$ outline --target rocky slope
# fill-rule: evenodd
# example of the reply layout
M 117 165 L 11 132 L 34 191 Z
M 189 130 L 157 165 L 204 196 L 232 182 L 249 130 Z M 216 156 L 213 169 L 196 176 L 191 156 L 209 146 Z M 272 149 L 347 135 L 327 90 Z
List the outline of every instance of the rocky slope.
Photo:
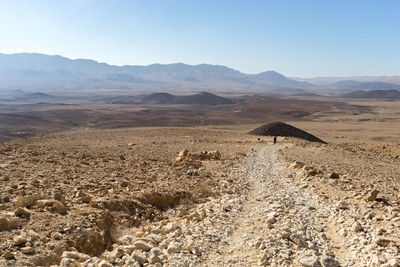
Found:
M 135 130 L 66 134 L 27 139 L 1 144 L 0 151 L 1 164 L 0 265 L 9 266 L 181 266 L 399 266 L 399 224 L 398 195 L 394 195 L 396 180 L 389 178 L 397 171 L 396 167 L 386 169 L 375 162 L 378 158 L 392 165 L 398 159 L 378 148 L 373 151 L 362 145 L 332 145 L 312 144 L 291 139 L 279 140 L 278 145 L 272 145 L 271 140 L 224 131 L 183 128 L 156 128 Z M 381 174 L 381 185 L 368 188 L 361 177 L 350 176 L 369 165 Z M 370 177 L 367 183 L 373 183 L 377 179 Z M 384 186 L 391 181 L 391 186 Z

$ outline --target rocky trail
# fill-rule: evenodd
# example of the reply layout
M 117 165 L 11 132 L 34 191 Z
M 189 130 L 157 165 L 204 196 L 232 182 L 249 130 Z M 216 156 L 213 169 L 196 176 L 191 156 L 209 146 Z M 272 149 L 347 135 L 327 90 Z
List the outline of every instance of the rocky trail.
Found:
M 253 156 L 249 160 L 240 171 L 244 179 L 248 181 L 248 193 L 240 198 L 236 207 L 229 207 L 233 210 L 224 225 L 231 225 L 233 228 L 227 240 L 226 245 L 223 244 L 209 260 L 206 266 L 271 266 L 293 265 L 293 259 L 303 266 L 317 266 L 321 261 L 324 266 L 339 266 L 339 260 L 333 256 L 332 244 L 323 232 L 328 223 L 327 219 L 332 211 L 327 207 L 322 206 L 312 193 L 296 184 L 289 178 L 285 166 L 278 160 L 276 152 L 281 146 L 264 146 Z
M 177 189 L 191 183 L 192 188 L 205 195 L 199 202 L 188 201 L 157 211 L 159 215 L 153 218 L 143 217 L 138 225 L 122 228 L 108 248 L 94 255 L 93 251 L 104 238 L 105 231 L 98 232 L 95 227 L 84 226 L 81 222 L 76 222 L 78 232 L 86 233 L 77 238 L 73 235 L 67 236 L 69 230 L 52 230 L 37 234 L 39 222 L 27 228 L 28 222 L 35 222 L 35 217 L 23 219 L 20 227 L 10 228 L 10 223 L 18 219 L 17 211 L 55 215 L 52 207 L 48 208 L 37 205 L 44 201 L 39 199 L 27 209 L 19 207 L 13 214 L 4 211 L 0 227 L 3 245 L 5 251 L 0 258 L 0 266 L 60 266 L 64 267 L 161 266 L 185 267 L 232 266 L 321 266 L 325 267 L 348 266 L 374 266 L 391 267 L 398 266 L 399 258 L 398 234 L 396 228 L 400 222 L 399 209 L 394 206 L 386 206 L 377 200 L 373 192 L 357 202 L 350 198 L 339 198 L 333 189 L 329 199 L 317 191 L 333 181 L 348 181 L 343 178 L 318 178 L 326 184 L 317 183 L 317 168 L 295 160 L 290 166 L 281 153 L 292 144 L 286 143 L 275 145 L 262 141 L 247 143 L 235 140 L 227 145 L 232 154 L 215 152 L 197 153 L 184 150 L 172 164 L 166 161 L 166 169 L 180 177 L 187 175 L 180 183 L 170 184 L 167 189 Z M 77 201 L 83 197 L 76 193 L 66 194 L 67 200 L 72 199 L 63 214 L 53 218 L 65 219 L 74 214 L 72 209 L 104 212 L 96 190 L 91 196 L 99 205 L 92 207 L 85 202 Z M 121 203 L 116 200 L 104 200 L 111 220 L 110 227 L 121 226 L 124 218 L 125 225 L 132 220 L 132 216 L 114 208 L 108 203 Z M 33 261 L 47 242 L 49 249 L 57 250 L 57 257 L 43 259 L 40 263 Z M 160 177 L 147 177 L 146 182 L 130 188 L 148 186 Z M 115 187 L 116 192 L 108 190 L 104 195 L 129 193 L 132 189 L 123 191 Z M 3 210 L 10 209 L 12 200 L 3 205 Z M 145 153 L 153 143 L 143 147 Z M 124 169 L 139 169 L 128 165 Z M 150 210 L 151 205 L 146 205 L 143 210 Z M 383 209 L 388 210 L 383 215 L 378 212 Z M 117 184 L 117 178 L 112 178 L 113 184 Z M 98 166 L 99 162 L 93 162 L 93 166 Z M 149 169 L 144 169 L 143 173 L 148 173 Z M 168 157 L 174 154 L 168 151 Z M 151 168 L 151 164 L 142 165 Z M 68 241 L 58 245 L 64 239 Z
M 312 188 L 308 188 L 307 184 L 297 184 L 290 176 L 289 169 L 278 159 L 277 152 L 282 146 L 264 146 L 253 155 L 249 157 L 248 162 L 236 170 L 242 178 L 248 189 L 247 194 L 222 201 L 222 214 L 215 214 L 210 216 L 213 220 L 213 233 L 220 241 L 218 246 L 211 244 L 207 245 L 204 252 L 206 260 L 199 266 L 351 266 L 397 266 L 397 250 L 386 247 L 374 233 L 378 230 L 362 219 L 364 215 L 358 208 L 348 206 L 344 209 L 340 205 L 330 206 L 320 200 Z M 205 233 L 211 230 L 204 228 Z
M 283 147 L 263 144 L 240 163 L 232 167 L 228 176 L 234 178 L 244 189 L 239 193 L 230 192 L 197 205 L 188 210 L 182 209 L 170 209 L 167 220 L 149 224 L 120 238 L 112 251 L 104 253 L 101 260 L 95 257 L 85 261 L 81 266 L 189 266 L 322 266 L 326 267 L 349 266 L 398 266 L 398 252 L 394 246 L 389 246 L 390 240 L 379 236 L 384 230 L 375 228 L 358 207 L 341 202 L 333 206 L 321 201 L 313 188 L 306 183 L 298 183 L 293 178 L 293 170 L 280 160 L 277 152 Z M 79 257 L 75 255 L 75 259 L 63 258 L 61 266 L 72 266 L 64 263 L 76 262 Z

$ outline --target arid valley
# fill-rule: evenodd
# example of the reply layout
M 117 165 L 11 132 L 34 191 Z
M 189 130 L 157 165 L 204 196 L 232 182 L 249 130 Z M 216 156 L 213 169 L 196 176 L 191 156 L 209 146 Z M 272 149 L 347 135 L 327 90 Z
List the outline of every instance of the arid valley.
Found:
M 273 266 L 398 266 L 400 243 L 400 179 L 400 106 L 397 101 L 341 98 L 336 96 L 300 96 L 220 95 L 201 93 L 190 99 L 173 98 L 176 103 L 162 103 L 168 95 L 152 94 L 138 97 L 114 96 L 99 100 L 50 101 L 46 104 L 25 99 L 0 112 L 2 142 L 0 146 L 0 266 Z M 273 144 L 273 136 L 255 136 L 246 133 L 261 125 L 276 121 L 282 121 L 313 134 L 328 143 L 322 144 L 291 137 L 278 137 L 277 144 Z

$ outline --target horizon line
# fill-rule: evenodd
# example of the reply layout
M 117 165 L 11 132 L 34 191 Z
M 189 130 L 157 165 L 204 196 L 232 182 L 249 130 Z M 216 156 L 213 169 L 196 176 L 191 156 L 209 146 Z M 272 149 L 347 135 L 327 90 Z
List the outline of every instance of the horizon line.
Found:
M 220 64 L 201 63 L 195 64 L 191 64 L 182 62 L 164 63 L 159 63 L 159 62 L 148 64 L 139 65 L 129 64 L 111 64 L 106 62 L 102 62 L 98 60 L 89 58 L 74 58 L 66 56 L 59 54 L 49 54 L 37 52 L 24 52 L 8 53 L 4 53 L 0 52 L 0 54 L 5 55 L 11 55 L 32 54 L 48 56 L 53 57 L 61 57 L 66 59 L 75 61 L 82 60 L 86 60 L 95 62 L 99 64 L 104 64 L 109 66 L 118 67 L 147 67 L 155 65 L 176 65 L 180 64 L 190 66 L 196 66 L 207 65 L 212 66 L 225 67 L 235 71 L 237 71 L 243 74 L 250 75 L 256 75 L 267 72 L 274 72 L 284 76 L 288 78 L 295 79 L 307 79 L 330 78 L 336 78 L 355 77 L 359 78 L 366 77 L 400 77 L 400 74 L 376 75 L 378 74 L 372 75 L 365 74 L 359 75 L 323 75 L 313 76 L 285 75 L 278 71 L 274 70 L 266 70 L 261 72 L 255 73 L 246 73 L 232 67 L 226 65 Z

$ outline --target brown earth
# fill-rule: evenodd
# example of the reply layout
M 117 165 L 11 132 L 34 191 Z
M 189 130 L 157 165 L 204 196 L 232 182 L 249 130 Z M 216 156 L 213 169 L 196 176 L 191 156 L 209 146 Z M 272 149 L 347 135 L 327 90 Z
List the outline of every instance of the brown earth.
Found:
M 110 247 L 115 240 L 128 228 L 138 226 L 145 222 L 161 220 L 165 210 L 178 205 L 202 202 L 207 197 L 217 195 L 226 190 L 234 191 L 241 190 L 224 174 L 225 170 L 246 154 L 251 149 L 254 137 L 245 137 L 231 132 L 200 129 L 178 128 L 152 128 L 118 131 L 103 131 L 84 133 L 62 134 L 24 139 L 0 144 L 0 183 L 1 187 L 0 198 L 1 215 L 19 222 L 13 227 L 0 229 L 0 256 L 6 252 L 15 252 L 18 264 L 49 265 L 59 262 L 62 252 L 74 246 L 78 251 L 94 256 L 98 255 Z M 13 237 L 23 232 L 29 236 L 30 244 L 35 247 L 35 253 L 31 255 L 21 254 L 19 246 L 13 246 Z M 217 150 L 222 154 L 222 159 L 209 159 L 205 157 L 195 157 L 202 151 Z M 191 156 L 183 162 L 175 163 L 174 159 L 181 149 L 188 149 Z M 19 207 L 26 208 L 28 215 L 14 216 L 14 212 Z M 227 189 L 222 189 L 221 184 L 225 181 L 233 184 Z
M 147 127 L 158 126 L 162 127 L 179 126 L 232 125 L 255 124 L 281 120 L 308 121 L 320 116 L 326 112 L 337 112 L 341 114 L 347 114 L 351 111 L 363 114 L 370 112 L 370 107 L 366 106 L 348 105 L 346 102 L 326 99 L 314 100 L 289 99 L 255 96 L 235 96 L 235 104 L 212 105 L 174 105 L 110 104 L 106 102 L 94 99 L 90 100 L 66 100 L 62 103 L 56 102 L 43 103 L 29 102 L 12 103 L 6 102 L 0 105 L 11 107 L 0 109 L 0 141 L 10 140 L 21 137 L 33 136 L 78 129 L 110 129 L 136 127 Z
M 258 250 L 250 246 L 251 257 L 242 262 L 231 253 L 225 247 L 240 250 L 249 234 L 263 234 L 265 244 L 275 244 L 274 230 L 284 231 L 274 217 L 263 218 L 264 208 L 281 210 L 286 203 L 277 203 L 281 198 L 273 194 L 281 191 L 275 178 L 266 183 L 260 181 L 273 171 L 273 176 L 287 182 L 285 189 L 294 194 L 304 193 L 305 208 L 308 212 L 314 210 L 316 203 L 336 215 L 331 219 L 320 219 L 322 231 L 329 241 L 318 260 L 333 257 L 348 266 L 363 266 L 373 261 L 375 265 L 398 266 L 400 243 L 399 179 L 400 171 L 400 139 L 398 122 L 399 106 L 391 102 L 362 102 L 332 105 L 332 109 L 318 112 L 316 107 L 307 120 L 286 119 L 291 125 L 314 134 L 330 144 L 310 143 L 291 138 L 278 138 L 278 147 L 271 147 L 271 137 L 250 136 L 245 133 L 266 121 L 256 123 L 242 115 L 234 125 L 181 128 L 155 127 L 114 130 L 101 130 L 74 128 L 74 131 L 0 143 L 0 265 L 48 266 L 72 259 L 68 252 L 80 252 L 80 262 L 86 261 L 109 260 L 108 254 L 119 248 L 125 234 L 133 234 L 137 238 L 153 233 L 163 233 L 165 238 L 178 240 L 182 233 L 192 236 L 202 245 L 200 254 L 191 244 L 188 252 L 176 253 L 178 260 L 187 256 L 200 267 L 202 263 L 214 264 L 221 254 L 224 261 L 244 266 L 258 261 Z M 263 264 L 291 265 L 298 266 L 315 248 L 296 246 L 300 239 L 282 240 L 292 253 L 266 246 L 260 257 Z M 132 120 L 139 120 L 137 114 L 151 114 L 140 119 L 144 123 L 156 113 L 160 123 L 182 122 L 190 125 L 190 114 L 196 117 L 204 111 L 172 111 L 163 115 L 161 111 L 135 111 Z M 116 114 L 114 110 L 98 114 L 92 110 L 86 110 L 96 125 L 128 125 L 123 118 L 107 120 L 106 114 Z M 53 109 L 57 116 L 43 124 L 52 125 L 52 120 L 81 118 L 82 111 Z M 226 122 L 226 111 L 208 109 L 206 122 Z M 299 218 L 289 210 L 286 219 L 299 219 L 297 231 L 304 233 L 315 226 L 311 220 L 303 223 L 310 229 L 301 229 L 302 222 L 309 214 L 305 213 Z M 44 109 L 37 114 L 21 111 L 32 122 L 39 116 L 51 116 Z M 182 224 L 174 234 L 164 229 L 171 222 Z M 162 248 L 172 254 L 180 250 L 170 244 Z M 295 161 L 304 166 L 299 169 L 288 167 Z M 224 236 L 232 237 L 231 244 L 220 242 Z M 280 117 L 282 112 L 267 114 L 265 118 Z M 162 260 L 167 265 L 173 259 L 166 255 Z M 208 231 L 203 233 L 199 224 L 208 226 Z M 260 189 L 269 185 L 275 186 L 266 192 Z M 236 205 L 244 201 L 244 212 Z M 57 130 L 44 127 L 40 132 Z M 368 200 L 375 189 L 378 195 Z M 362 226 L 353 227 L 352 219 Z M 352 233 L 342 236 L 343 229 Z M 254 184 L 253 188 L 247 183 L 249 178 Z M 73 112 L 77 117 L 69 117 L 68 112 Z M 154 255 L 146 254 L 148 262 Z M 58 131 L 72 128 L 61 126 Z M 189 116 L 180 122 L 186 112 Z M 244 177 L 237 174 L 243 169 Z M 372 251 L 357 250 L 367 248 Z M 231 114 L 241 113 L 244 109 Z M 121 255 L 117 261 L 122 262 Z

